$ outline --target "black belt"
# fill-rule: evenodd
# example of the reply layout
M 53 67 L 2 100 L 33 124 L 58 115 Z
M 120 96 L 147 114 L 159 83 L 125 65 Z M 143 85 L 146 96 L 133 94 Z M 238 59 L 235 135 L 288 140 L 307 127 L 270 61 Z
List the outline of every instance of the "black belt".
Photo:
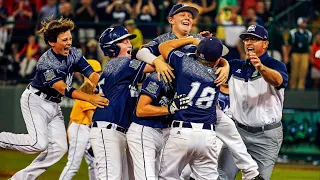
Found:
M 235 124 L 239 127 L 249 132 L 254 133 L 261 132 L 274 129 L 280 127 L 282 124 L 280 120 L 278 123 L 270 124 L 260 127 L 253 127 L 244 125 L 239 123 L 235 121 Z
M 176 128 L 174 127 L 180 127 L 180 124 L 182 123 L 182 126 L 181 127 L 186 128 L 192 128 L 192 124 L 189 122 L 185 122 L 173 121 L 172 126 L 172 127 Z M 213 124 L 203 123 L 203 125 L 202 129 L 211 130 L 211 126 L 212 127 L 214 131 L 215 129 L 215 125 Z
M 44 99 L 52 102 L 59 103 L 61 102 L 61 98 L 53 98 L 50 96 L 49 96 L 45 93 L 37 89 L 37 90 L 39 91 L 35 92 L 32 91 L 34 94 L 39 96 L 40 97 L 44 98 Z M 30 89 L 30 85 L 31 87 L 30 83 L 27 87 L 27 89 L 31 90 Z M 42 93 L 43 95 L 44 93 L 45 97 L 41 96 Z M 36 88 L 33 87 L 33 89 L 36 89 Z
M 126 134 L 127 130 L 127 129 L 117 125 L 118 126 L 114 129 L 116 130 L 125 134 Z M 108 129 L 112 129 L 112 123 L 109 124 L 104 128 Z M 97 123 L 98 122 L 94 121 L 92 127 L 98 127 Z

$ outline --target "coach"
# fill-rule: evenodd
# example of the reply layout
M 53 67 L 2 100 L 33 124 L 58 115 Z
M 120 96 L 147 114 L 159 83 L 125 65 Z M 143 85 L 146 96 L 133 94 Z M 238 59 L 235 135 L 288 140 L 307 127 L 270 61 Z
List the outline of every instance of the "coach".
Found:
M 229 81 L 230 99 L 230 105 L 232 116 L 236 124 L 238 130 L 246 146 L 249 153 L 256 161 L 259 167 L 258 170 L 263 178 L 267 180 L 270 179 L 273 168 L 278 156 L 279 151 L 283 140 L 283 131 L 281 122 L 284 96 L 284 90 L 287 86 L 288 82 L 288 76 L 286 66 L 281 62 L 269 56 L 267 52 L 268 44 L 268 33 L 266 29 L 259 25 L 252 25 L 248 27 L 247 32 L 241 34 L 240 37 L 244 43 L 247 60 L 241 60 L 237 59 L 229 61 L 230 67 L 230 77 Z M 219 158 L 219 169 L 224 171 L 230 177 L 235 177 L 237 171 L 230 170 L 231 166 L 235 168 L 231 161 L 223 161 L 229 154 L 227 149 L 223 149 Z

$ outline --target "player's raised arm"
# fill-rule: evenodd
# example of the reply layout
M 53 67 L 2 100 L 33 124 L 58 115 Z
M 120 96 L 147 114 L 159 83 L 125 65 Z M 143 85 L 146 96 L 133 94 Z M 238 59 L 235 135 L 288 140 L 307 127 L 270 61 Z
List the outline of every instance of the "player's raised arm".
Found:
M 98 73 L 95 72 L 91 73 L 91 74 L 88 78 L 91 82 L 94 88 L 95 87 L 96 87 L 98 83 L 100 76 Z
M 67 87 L 63 80 L 61 80 L 54 83 L 52 87 L 58 91 L 60 93 L 69 98 L 82 100 L 85 101 L 89 102 L 96 106 L 100 108 L 103 108 L 103 106 L 107 106 L 109 102 L 108 99 L 104 98 L 101 94 L 88 94 L 76 89 L 72 87 Z
M 184 38 L 171 40 L 164 42 L 159 45 L 159 50 L 161 54 L 164 58 L 165 59 L 167 59 L 169 54 L 172 50 L 188 44 L 191 44 L 198 45 L 200 41 L 198 38 L 190 37 L 186 37 L 188 38 Z
M 136 56 L 137 58 L 138 59 L 143 61 L 154 66 L 158 74 L 158 80 L 160 80 L 160 75 L 162 76 L 165 82 L 172 82 L 172 78 L 173 80 L 175 77 L 172 71 L 173 69 L 172 67 L 165 62 L 161 55 L 159 56 L 158 57 L 151 53 L 149 49 L 145 48 L 143 48 L 139 50 Z M 147 71 L 145 67 L 145 72 Z

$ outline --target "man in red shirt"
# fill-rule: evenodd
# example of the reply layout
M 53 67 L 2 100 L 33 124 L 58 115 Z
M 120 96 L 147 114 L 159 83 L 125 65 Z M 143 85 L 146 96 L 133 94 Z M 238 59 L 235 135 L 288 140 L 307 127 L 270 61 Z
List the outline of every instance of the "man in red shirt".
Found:
M 313 55 L 312 59 L 312 63 L 311 76 L 313 80 L 314 78 L 314 88 L 318 88 L 320 84 L 320 32 L 318 32 L 315 37 L 314 41 L 312 45 L 312 55 Z

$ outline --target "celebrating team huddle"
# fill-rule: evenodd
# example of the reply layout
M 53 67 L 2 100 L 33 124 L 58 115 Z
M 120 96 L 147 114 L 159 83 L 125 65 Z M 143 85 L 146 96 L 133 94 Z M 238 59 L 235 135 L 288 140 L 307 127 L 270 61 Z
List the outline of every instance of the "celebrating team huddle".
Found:
M 223 58 L 230 50 L 218 39 L 206 31 L 198 35 L 190 33 L 193 22 L 199 11 L 194 7 L 183 4 L 175 4 L 167 16 L 172 30 L 152 40 L 138 51 L 136 60 L 131 58 L 132 46 L 130 42 L 136 35 L 128 33 L 127 29 L 122 26 L 109 27 L 101 34 L 99 41 L 101 49 L 110 60 L 104 69 L 93 62 L 86 60 L 80 52 L 71 46 L 72 40 L 70 32 L 73 28 L 73 22 L 65 19 L 51 20 L 38 32 L 44 34 L 44 39 L 52 47 L 42 55 L 37 66 L 36 75 L 21 97 L 21 107 L 29 134 L 16 134 L 0 132 L 0 147 L 17 150 L 27 153 L 41 153 L 28 167 L 10 177 L 15 180 L 36 179 L 49 167 L 61 159 L 68 149 L 66 133 L 63 118 L 59 104 L 62 96 L 77 99 L 71 114 L 71 120 L 68 130 L 69 149 L 68 162 L 60 176 L 60 180 L 72 179 L 79 168 L 84 155 L 89 166 L 89 179 L 111 180 L 134 179 L 138 180 L 153 179 L 214 179 L 226 180 L 234 179 L 240 169 L 244 180 L 261 180 L 270 178 L 282 141 L 281 111 L 284 98 L 284 89 L 287 85 L 288 77 L 285 66 L 280 62 L 270 57 L 266 52 L 268 45 L 268 33 L 262 26 L 252 25 L 240 37 L 243 41 L 248 60 L 227 60 Z M 80 90 L 70 87 L 74 71 L 80 71 L 86 78 Z M 230 94 L 220 92 L 220 87 L 229 81 Z M 143 84 L 139 90 L 138 83 Z M 223 110 L 228 110 L 227 116 Z

